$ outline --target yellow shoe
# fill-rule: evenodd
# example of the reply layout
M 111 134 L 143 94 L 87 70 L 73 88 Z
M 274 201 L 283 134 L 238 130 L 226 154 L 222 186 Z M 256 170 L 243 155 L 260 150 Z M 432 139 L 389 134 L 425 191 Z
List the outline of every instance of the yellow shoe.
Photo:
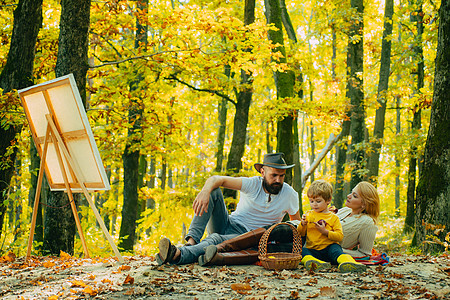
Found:
M 327 262 L 322 261 L 318 259 L 317 259 L 311 255 L 305 255 L 307 256 L 303 257 L 301 262 L 305 267 L 307 270 L 317 272 L 315 271 L 323 270 L 331 268 L 331 264 Z
M 353 257 L 347 254 L 342 254 L 337 258 L 337 262 L 339 263 L 338 267 L 339 271 L 343 273 L 352 272 L 362 272 L 366 271 L 366 265 L 356 262 L 353 258 Z

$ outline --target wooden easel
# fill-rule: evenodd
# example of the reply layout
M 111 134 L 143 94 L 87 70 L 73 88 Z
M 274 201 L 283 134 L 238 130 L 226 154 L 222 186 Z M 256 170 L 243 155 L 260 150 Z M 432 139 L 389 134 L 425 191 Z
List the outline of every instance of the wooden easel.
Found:
M 28 260 L 30 256 L 36 221 L 37 211 L 39 203 L 40 194 L 45 166 L 45 162 L 47 154 L 48 146 L 50 142 L 54 143 L 55 148 L 60 168 L 63 176 L 65 187 L 65 191 L 67 192 L 78 231 L 82 244 L 85 257 L 88 258 L 89 254 L 74 201 L 73 196 L 73 192 L 70 186 L 67 174 L 67 170 L 65 169 L 61 152 L 62 152 L 67 163 L 71 175 L 79 185 L 95 215 L 96 219 L 120 263 L 125 261 L 119 252 L 102 219 L 86 187 L 85 182 L 80 171 L 71 156 L 54 122 L 51 114 L 46 114 L 47 126 L 44 142 L 37 185 L 32 218 L 30 236 L 28 242 L 27 254 L 26 259 Z

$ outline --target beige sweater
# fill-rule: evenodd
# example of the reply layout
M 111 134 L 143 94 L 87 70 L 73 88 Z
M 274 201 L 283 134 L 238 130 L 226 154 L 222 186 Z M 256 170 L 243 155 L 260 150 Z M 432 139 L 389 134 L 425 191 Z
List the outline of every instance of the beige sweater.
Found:
M 359 257 L 371 255 L 377 230 L 379 230 L 372 218 L 365 214 L 349 216 L 352 211 L 349 207 L 340 208 L 337 213 L 342 225 L 344 237 L 341 243 L 340 243 L 345 253 L 349 254 L 354 257 Z

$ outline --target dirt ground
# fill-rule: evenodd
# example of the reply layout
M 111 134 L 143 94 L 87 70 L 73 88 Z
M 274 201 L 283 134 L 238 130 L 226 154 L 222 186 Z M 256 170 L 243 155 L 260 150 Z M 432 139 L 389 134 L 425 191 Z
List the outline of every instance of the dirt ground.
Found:
M 157 266 L 153 257 L 143 256 L 125 257 L 125 263 L 121 265 L 112 258 L 77 259 L 65 254 L 60 257 L 33 257 L 27 262 L 22 258 L 16 258 L 12 254 L 0 258 L 0 299 L 197 299 L 450 299 L 450 258 L 446 254 L 438 257 L 424 256 L 390 255 L 390 263 L 385 266 L 370 266 L 365 273 L 339 273 L 336 268 L 318 273 L 308 272 L 301 265 L 295 270 L 269 271 L 258 265 L 211 267 L 201 267 L 197 264 L 178 266 L 171 265 Z

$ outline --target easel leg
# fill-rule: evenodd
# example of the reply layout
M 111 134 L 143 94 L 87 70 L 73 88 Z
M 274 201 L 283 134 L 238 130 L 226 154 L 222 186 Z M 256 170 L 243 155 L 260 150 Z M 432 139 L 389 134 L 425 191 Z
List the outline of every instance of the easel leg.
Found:
M 88 201 L 90 206 L 93 211 L 96 218 L 103 232 L 114 252 L 120 263 L 124 263 L 124 260 L 117 248 L 104 223 L 89 193 L 84 185 L 84 183 L 80 183 L 81 186 L 83 190 L 85 196 Z
M 44 166 L 48 148 L 48 140 L 50 132 L 50 128 L 51 127 L 47 126 L 46 135 L 44 139 L 44 144 L 42 156 L 40 163 L 40 167 L 39 172 L 37 184 L 33 211 L 31 223 L 30 235 L 29 237 L 27 251 L 26 260 L 27 262 L 30 256 L 34 235 L 36 220 L 37 212 L 39 204 L 40 195 L 42 184 L 44 172 Z
M 59 147 L 57 141 L 54 141 L 54 144 L 56 152 L 61 169 L 66 189 L 69 199 L 71 207 L 76 224 L 85 255 L 86 258 L 89 258 L 89 254 L 85 240 L 81 225 L 78 214 L 75 204 L 73 196 L 69 183 L 66 171 L 64 166 Z

